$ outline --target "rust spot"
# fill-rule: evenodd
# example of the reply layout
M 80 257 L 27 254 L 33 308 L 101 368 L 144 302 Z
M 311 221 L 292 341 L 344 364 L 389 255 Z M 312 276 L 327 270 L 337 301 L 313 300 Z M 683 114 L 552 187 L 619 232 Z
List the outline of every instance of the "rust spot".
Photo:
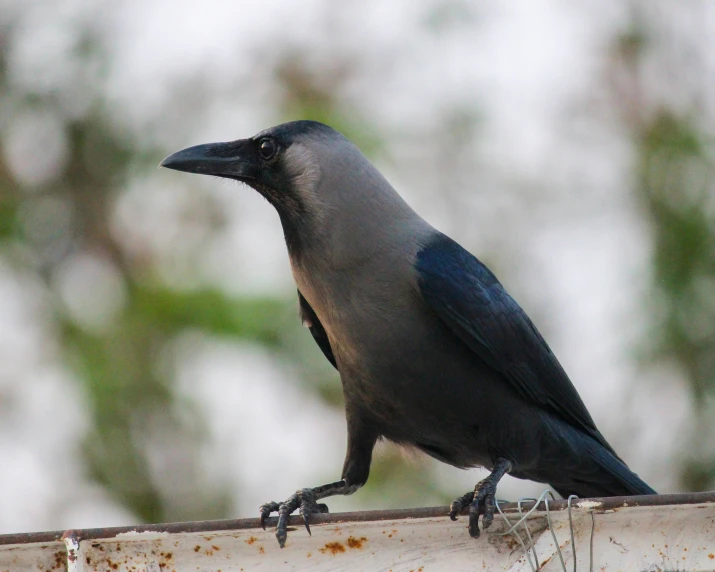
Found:
M 349 548 L 361 549 L 363 544 L 363 542 L 367 542 L 367 538 L 363 536 L 364 537 L 357 538 L 350 536 L 348 538 L 346 542 Z
M 321 553 L 327 553 L 329 552 L 334 555 L 345 552 L 345 547 L 341 543 L 337 542 L 331 542 L 326 544 L 323 548 L 319 549 Z
M 715 554 L 711 553 L 709 553 L 708 556 L 709 559 L 715 559 Z
M 312 553 L 308 552 L 310 553 L 307 553 L 307 558 L 308 558 L 312 557 Z
M 194 548 L 194 552 L 199 552 L 201 548 L 200 545 L 196 545 Z
M 259 547 L 259 552 L 260 554 L 264 554 L 265 552 L 264 547 L 262 546 Z
M 247 540 L 243 541 L 249 545 L 251 545 L 254 543 L 259 539 L 255 538 L 257 537 L 252 536 L 247 539 Z
M 212 549 L 215 551 L 219 551 L 220 549 L 221 548 L 215 545 L 212 545 Z

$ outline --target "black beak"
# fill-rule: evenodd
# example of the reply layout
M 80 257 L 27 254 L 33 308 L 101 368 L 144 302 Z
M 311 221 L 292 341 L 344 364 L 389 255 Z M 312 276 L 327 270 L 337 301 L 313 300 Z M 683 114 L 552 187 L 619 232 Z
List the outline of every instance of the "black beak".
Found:
M 192 173 L 211 175 L 245 181 L 257 178 L 259 167 L 259 160 L 257 144 L 249 139 L 230 142 L 205 144 L 189 147 L 166 157 L 160 164 L 161 167 Z

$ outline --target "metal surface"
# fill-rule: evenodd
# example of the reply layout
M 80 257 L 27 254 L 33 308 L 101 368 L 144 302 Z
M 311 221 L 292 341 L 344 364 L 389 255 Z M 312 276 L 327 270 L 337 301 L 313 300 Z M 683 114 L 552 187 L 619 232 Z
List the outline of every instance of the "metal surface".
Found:
M 428 508 L 316 515 L 312 538 L 306 532 L 299 517 L 293 517 L 286 549 L 280 550 L 270 527 L 267 533 L 260 529 L 258 518 L 19 534 L 0 536 L 0 572 L 25 570 L 120 571 L 179 572 L 183 570 L 237 571 L 258 568 L 270 570 L 372 570 L 426 572 L 430 570 L 532 570 L 517 539 L 500 535 L 510 527 L 496 518 L 491 532 L 474 541 L 466 532 L 467 518 L 450 522 L 447 507 Z M 566 501 L 549 501 L 550 531 L 547 527 L 545 507 L 541 502 L 525 522 L 532 536 L 529 542 L 521 525 L 522 538 L 530 544 L 543 572 L 562 570 L 559 548 L 566 567 L 573 569 L 572 530 L 576 548 L 577 570 L 589 570 L 593 542 L 593 570 L 678 571 L 715 570 L 715 492 L 580 500 L 572 500 L 571 527 Z M 502 511 L 512 523 L 519 519 L 518 503 L 501 504 Z M 522 502 L 523 514 L 534 508 L 535 502 Z M 267 524 L 273 528 L 277 519 L 271 518 Z

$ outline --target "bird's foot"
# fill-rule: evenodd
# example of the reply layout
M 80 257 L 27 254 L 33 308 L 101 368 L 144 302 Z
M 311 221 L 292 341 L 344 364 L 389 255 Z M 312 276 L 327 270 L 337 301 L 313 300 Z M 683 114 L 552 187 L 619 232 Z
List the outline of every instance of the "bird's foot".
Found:
M 348 487 L 344 480 L 314 488 L 305 488 L 297 491 L 282 503 L 270 502 L 260 506 L 261 525 L 265 531 L 266 518 L 273 512 L 278 512 L 278 521 L 276 529 L 276 537 L 282 549 L 285 545 L 287 538 L 287 532 L 289 517 L 296 509 L 300 509 L 306 529 L 310 535 L 310 519 L 312 514 L 329 512 L 327 505 L 316 502 L 320 499 L 337 494 L 348 494 L 348 490 L 352 491 L 352 487 Z
M 479 516 L 483 514 L 482 525 L 485 530 L 491 526 L 496 508 L 496 491 L 498 483 L 502 476 L 510 470 L 512 466 L 510 462 L 504 459 L 499 459 L 496 464 L 491 474 L 476 485 L 475 489 L 456 499 L 451 503 L 449 517 L 456 521 L 462 509 L 469 505 L 469 534 L 474 538 L 480 538 L 480 532 L 478 524 Z

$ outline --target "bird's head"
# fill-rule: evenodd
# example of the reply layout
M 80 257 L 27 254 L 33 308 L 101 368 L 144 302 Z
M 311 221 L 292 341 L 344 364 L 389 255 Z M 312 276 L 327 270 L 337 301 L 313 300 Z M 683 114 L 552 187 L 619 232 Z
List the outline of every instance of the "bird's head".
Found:
M 278 125 L 247 139 L 193 146 L 173 154 L 162 161 L 161 166 L 176 170 L 237 180 L 246 183 L 266 198 L 278 210 L 290 249 L 320 238 L 322 243 L 330 242 L 333 248 L 344 250 L 350 241 L 360 240 L 360 235 L 380 226 L 387 217 L 394 221 L 412 211 L 382 176 L 350 141 L 334 129 L 318 122 L 302 120 Z
M 221 177 L 244 182 L 259 192 L 283 215 L 293 218 L 313 215 L 311 205 L 318 200 L 317 194 L 326 166 L 336 152 L 347 150 L 352 144 L 339 133 L 326 125 L 312 121 L 296 121 L 270 128 L 250 138 L 227 142 L 203 144 L 190 147 L 170 155 L 161 162 L 160 166 L 187 172 Z

